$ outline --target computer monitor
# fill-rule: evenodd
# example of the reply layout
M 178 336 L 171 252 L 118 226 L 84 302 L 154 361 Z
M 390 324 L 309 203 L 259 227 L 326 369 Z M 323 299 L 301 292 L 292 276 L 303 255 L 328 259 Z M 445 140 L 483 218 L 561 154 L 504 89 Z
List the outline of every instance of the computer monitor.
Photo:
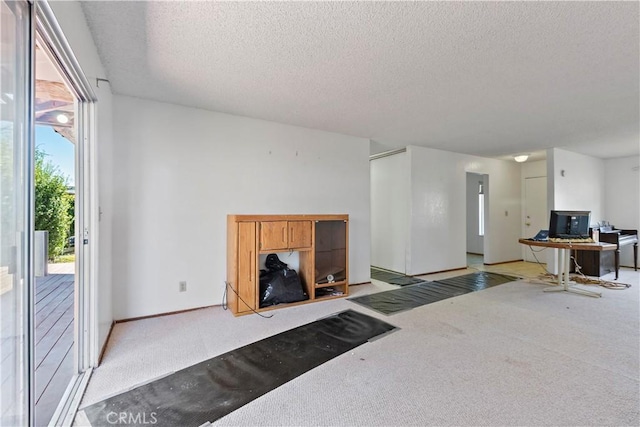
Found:
M 549 230 L 549 238 L 562 238 L 566 239 L 575 238 L 589 238 L 590 211 L 568 211 L 552 210 L 551 212 Z

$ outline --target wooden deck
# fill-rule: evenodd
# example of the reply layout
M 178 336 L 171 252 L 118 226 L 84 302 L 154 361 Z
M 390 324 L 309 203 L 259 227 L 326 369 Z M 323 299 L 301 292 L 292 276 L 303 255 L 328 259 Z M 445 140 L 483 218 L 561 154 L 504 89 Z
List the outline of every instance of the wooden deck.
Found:
M 36 278 L 35 319 L 35 340 L 36 344 L 35 355 L 36 376 L 35 380 L 36 418 L 36 425 L 40 426 L 48 424 L 62 396 L 74 373 L 73 361 L 74 357 L 73 345 L 74 337 L 74 264 L 49 264 L 49 275 Z

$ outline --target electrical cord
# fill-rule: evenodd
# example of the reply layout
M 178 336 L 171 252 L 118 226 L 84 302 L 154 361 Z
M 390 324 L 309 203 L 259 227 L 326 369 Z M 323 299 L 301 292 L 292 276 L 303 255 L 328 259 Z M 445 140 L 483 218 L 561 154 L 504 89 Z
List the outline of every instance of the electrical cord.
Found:
M 267 316 L 262 314 L 258 312 L 254 309 L 250 307 L 250 305 L 245 302 L 231 285 L 229 282 L 225 281 L 225 290 L 223 296 L 222 306 L 224 310 L 227 310 L 227 288 L 231 289 L 238 299 L 248 307 L 249 307 L 252 312 L 263 318 L 272 318 L 273 314 Z
M 632 286 L 628 284 L 616 283 L 606 281 L 599 279 L 592 279 L 588 277 L 581 271 L 582 267 L 577 262 L 574 256 L 569 257 L 573 260 L 575 267 L 576 274 L 571 277 L 577 283 L 588 285 L 598 285 L 607 289 L 622 290 Z M 545 275 L 555 279 L 557 279 L 557 275 L 550 272 L 539 261 L 535 254 L 547 249 L 547 247 L 537 251 L 532 248 L 534 247 L 529 246 L 536 261 L 545 271 Z
M 536 255 L 536 253 L 540 253 L 548 248 L 543 248 L 539 250 L 534 250 L 532 246 L 529 246 L 530 249 L 534 258 L 539 266 L 544 270 L 545 274 L 554 278 L 557 278 L 557 275 L 554 274 L 549 271 L 548 270 L 539 260 Z
M 578 283 L 586 285 L 595 285 L 614 290 L 622 290 L 630 288 L 631 286 L 630 284 L 620 283 L 616 283 L 599 279 L 595 279 L 587 277 L 581 270 L 582 268 L 577 262 L 576 258 L 572 255 L 571 258 L 573 260 L 576 274 L 572 278 Z
M 224 311 L 225 309 L 225 312 L 228 308 L 227 303 L 227 283 L 225 280 L 225 288 L 223 294 L 222 303 L 221 305 Z
M 575 266 L 576 274 L 579 274 L 580 276 L 573 275 L 571 278 L 578 283 L 588 285 L 598 285 L 607 289 L 620 290 L 626 289 L 631 287 L 631 284 L 617 283 L 597 279 L 593 279 L 588 277 L 581 271 L 582 267 L 577 262 L 574 256 L 571 256 Z M 543 276 L 557 281 L 557 275 L 552 273 L 546 268 L 544 264 L 540 262 L 536 255 L 537 254 L 549 248 L 543 248 L 539 250 L 534 250 L 532 246 L 529 247 L 536 262 L 544 271 Z M 466 267 L 480 272 L 485 271 L 501 274 L 514 275 L 510 272 L 502 272 L 495 270 L 482 270 L 471 266 Z M 525 276 L 518 276 L 522 278 L 533 279 L 540 278 L 538 277 L 534 278 Z

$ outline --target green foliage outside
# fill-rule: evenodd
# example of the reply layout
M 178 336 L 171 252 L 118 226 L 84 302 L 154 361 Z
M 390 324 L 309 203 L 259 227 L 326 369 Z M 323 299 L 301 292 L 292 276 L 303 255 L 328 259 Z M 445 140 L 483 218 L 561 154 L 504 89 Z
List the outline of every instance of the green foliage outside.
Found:
M 68 253 L 70 254 L 66 254 L 58 256 L 52 261 L 55 263 L 70 263 L 75 262 L 75 254 L 73 253 Z
M 71 219 L 70 224 L 68 230 L 68 236 L 73 236 L 75 232 L 75 196 L 67 193 L 66 195 L 69 201 L 67 211 L 68 214 Z
M 36 148 L 35 161 L 35 230 L 49 230 L 49 245 L 48 256 L 51 260 L 62 254 L 68 238 L 70 229 L 73 219 L 73 211 L 68 210 L 74 196 L 67 194 L 67 179 L 54 164 L 46 160 L 46 152 Z

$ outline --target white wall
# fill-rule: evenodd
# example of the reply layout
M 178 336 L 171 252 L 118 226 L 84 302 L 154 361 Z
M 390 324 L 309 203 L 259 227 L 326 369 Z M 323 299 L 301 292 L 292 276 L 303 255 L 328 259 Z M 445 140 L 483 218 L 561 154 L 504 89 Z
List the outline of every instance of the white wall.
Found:
M 370 164 L 371 194 L 371 265 L 406 274 L 406 255 L 409 213 L 410 178 L 408 161 L 406 153 L 400 153 L 372 160 Z
M 526 162 L 521 164 L 521 178 L 522 186 L 524 186 L 524 179 L 528 178 L 537 177 L 546 177 L 547 173 L 547 160 L 538 160 L 540 161 Z
M 97 238 L 99 242 L 98 253 L 97 312 L 98 328 L 98 342 L 100 349 L 104 346 L 113 320 L 112 303 L 112 227 L 113 217 L 112 122 L 112 95 L 108 84 L 102 82 L 99 88 L 96 84 L 96 78 L 106 78 L 105 73 L 79 3 L 75 2 L 49 2 L 51 8 L 86 77 L 92 86 L 98 100 L 96 106 L 97 128 L 97 165 L 92 166 L 97 169 L 98 191 L 99 204 L 102 213 L 98 228 Z M 92 236 L 97 237 L 95 231 Z
M 489 175 L 486 190 L 488 194 L 487 207 L 489 214 L 485 224 L 485 263 L 495 263 L 520 259 L 519 243 L 521 207 L 520 184 L 520 168 L 513 162 L 479 157 L 420 147 L 411 146 L 406 148 L 410 161 L 412 186 L 410 203 L 411 219 L 408 256 L 408 274 L 417 274 L 466 267 L 466 190 L 466 172 Z
M 640 230 L 640 180 L 638 168 L 640 164 L 640 156 L 604 160 L 604 193 L 605 219 L 617 228 L 632 229 Z M 622 266 L 633 266 L 633 249 L 630 245 L 622 248 L 620 261 Z
M 604 160 L 597 158 L 556 148 L 547 150 L 548 210 L 586 210 L 591 211 L 590 221 L 592 226 L 604 218 Z M 557 249 L 547 251 L 547 268 L 551 273 L 557 274 Z
M 591 225 L 604 219 L 604 160 L 581 154 L 555 148 L 553 148 L 553 160 L 550 164 L 551 172 L 547 179 L 552 181 L 553 188 L 552 197 L 553 202 L 549 210 L 586 210 L 591 211 Z
M 479 185 L 484 179 L 483 175 L 470 173 L 466 173 L 466 206 L 467 212 L 466 217 L 467 237 L 467 244 L 466 251 L 471 253 L 480 254 L 484 254 L 484 243 L 483 236 L 479 236 Z
M 124 96 L 114 96 L 114 159 L 117 165 L 115 180 L 114 247 L 113 273 L 114 285 L 114 317 L 120 319 L 168 312 L 222 303 L 226 274 L 226 218 L 228 214 L 290 214 L 333 213 L 350 215 L 350 283 L 369 281 L 370 248 L 369 140 Z M 187 281 L 187 292 L 178 293 L 178 283 L 181 279 Z

